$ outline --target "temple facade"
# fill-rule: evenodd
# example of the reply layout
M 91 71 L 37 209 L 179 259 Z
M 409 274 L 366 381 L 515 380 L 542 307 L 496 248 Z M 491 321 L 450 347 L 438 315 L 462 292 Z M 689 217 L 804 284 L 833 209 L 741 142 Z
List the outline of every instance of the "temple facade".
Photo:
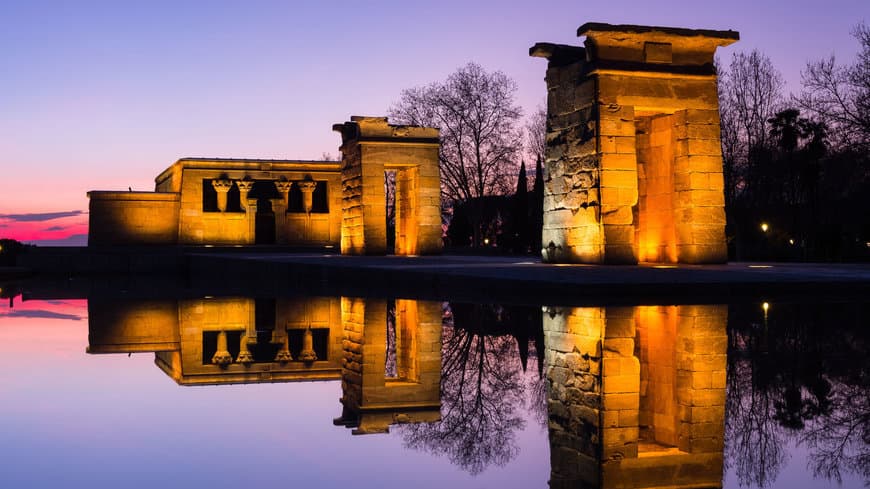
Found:
M 89 245 L 168 244 L 199 245 L 241 245 L 264 244 L 338 246 L 340 239 L 341 211 L 340 164 L 335 161 L 306 161 L 182 158 L 157 176 L 155 192 L 88 191 L 90 202 Z
M 182 158 L 158 175 L 154 192 L 90 191 L 89 246 L 140 245 L 279 245 L 341 248 L 342 253 L 354 255 L 394 253 L 400 255 L 435 254 L 442 250 L 438 129 L 388 124 L 387 118 L 352 116 L 352 120 L 333 126 L 342 136 L 342 161 L 313 161 L 203 158 Z M 395 249 L 388 249 L 387 197 L 385 187 L 386 172 L 395 172 Z

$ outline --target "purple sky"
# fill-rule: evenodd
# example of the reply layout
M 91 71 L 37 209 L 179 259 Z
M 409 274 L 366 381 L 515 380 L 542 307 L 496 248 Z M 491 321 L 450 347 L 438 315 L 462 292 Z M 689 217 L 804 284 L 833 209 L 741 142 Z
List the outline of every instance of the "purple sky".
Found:
M 402 89 L 439 80 L 471 60 L 490 70 L 501 70 L 519 82 L 518 101 L 528 114 L 544 102 L 544 60 L 527 57 L 528 47 L 539 41 L 579 44 L 575 28 L 588 21 L 739 30 L 742 41 L 719 52 L 726 60 L 737 50 L 761 49 L 774 61 L 793 90 L 799 90 L 800 72 L 808 60 L 831 55 L 851 63 L 858 46 L 849 33 L 855 24 L 870 17 L 870 3 L 864 0 L 765 2 L 760 0 L 720 2 L 686 1 L 629 2 L 595 1 L 508 2 L 504 1 L 380 2 L 267 2 L 165 2 L 156 0 L 147 2 L 2 2 L 0 15 L 0 214 L 66 212 L 87 209 L 87 189 L 153 190 L 153 177 L 181 156 L 201 156 L 318 159 L 324 151 L 336 155 L 340 137 L 330 127 L 352 115 L 383 115 Z M 44 221 L 47 239 L 81 232 L 85 215 L 66 221 Z M 0 216 L 0 237 L 42 230 Z

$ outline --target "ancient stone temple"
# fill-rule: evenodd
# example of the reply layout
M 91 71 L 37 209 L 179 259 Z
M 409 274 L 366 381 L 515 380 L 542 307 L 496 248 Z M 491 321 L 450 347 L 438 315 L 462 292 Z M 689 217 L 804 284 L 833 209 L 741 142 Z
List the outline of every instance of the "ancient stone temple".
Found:
M 140 245 L 241 245 L 268 244 L 341 248 L 344 254 L 432 254 L 441 252 L 440 182 L 438 164 L 439 139 L 437 129 L 412 126 L 389 125 L 386 118 L 353 116 L 350 121 L 333 127 L 342 134 L 343 162 L 279 160 L 182 158 L 157 176 L 155 192 L 90 191 L 89 246 Z M 395 172 L 395 249 L 388 248 L 385 176 L 386 172 Z
M 734 43 L 739 37 L 738 32 L 588 23 L 578 28 L 578 36 L 586 36 L 584 47 L 539 42 L 530 49 L 531 56 L 547 58 L 548 112 L 542 259 L 547 262 L 632 264 L 638 261 L 668 263 L 719 263 L 727 260 L 723 183 L 716 72 L 712 61 L 717 47 Z
M 342 135 L 342 179 L 343 197 L 341 239 L 341 254 L 362 255 L 386 254 L 387 247 L 386 197 L 384 181 L 386 171 L 395 171 L 395 255 L 436 254 L 442 251 L 439 158 L 439 131 L 435 128 L 389 125 L 386 118 L 353 116 L 349 122 L 334 125 L 333 129 Z

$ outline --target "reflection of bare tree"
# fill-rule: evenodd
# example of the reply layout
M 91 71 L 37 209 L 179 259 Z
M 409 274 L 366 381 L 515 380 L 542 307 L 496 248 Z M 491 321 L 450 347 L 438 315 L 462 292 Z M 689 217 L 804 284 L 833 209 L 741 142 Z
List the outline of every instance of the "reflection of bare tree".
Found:
M 533 369 L 530 364 L 526 375 L 527 381 L 527 409 L 532 415 L 534 420 L 542 429 L 546 430 L 548 423 L 547 398 L 547 382 L 546 377 L 542 374 L 543 352 L 543 343 L 540 339 L 535 341 L 535 355 L 530 355 L 530 358 L 534 358 L 535 365 Z
M 449 314 L 442 332 L 442 378 L 441 382 L 442 418 L 440 423 L 405 425 L 402 430 L 406 446 L 439 454 L 447 454 L 451 462 L 474 474 L 480 473 L 490 464 L 503 466 L 513 459 L 518 452 L 515 433 L 524 428 L 525 423 L 517 410 L 525 404 L 525 388 L 515 339 L 508 335 L 487 335 L 454 325 Z
M 759 311 L 734 308 L 729 313 L 729 333 L 728 392 L 726 404 L 726 463 L 734 468 L 741 485 L 751 484 L 764 487 L 775 480 L 786 458 L 782 448 L 789 439 L 808 448 L 811 466 L 816 476 L 841 481 L 843 472 L 857 474 L 870 483 L 870 366 L 867 360 L 868 339 L 862 317 L 866 317 L 866 305 L 802 305 L 779 307 L 775 316 L 760 318 Z
M 810 423 L 807 430 L 799 438 L 811 449 L 810 463 L 815 475 L 842 482 L 842 471 L 851 472 L 863 477 L 866 486 L 870 480 L 870 397 L 867 385 L 850 385 L 839 383 L 834 386 L 830 397 L 832 406 L 830 414 L 818 417 Z
M 764 487 L 775 481 L 786 460 L 782 436 L 773 415 L 773 400 L 769 391 L 757 388 L 753 379 L 755 375 L 753 361 L 743 361 L 728 362 L 728 387 L 726 401 L 726 432 L 725 459 L 726 469 L 733 465 L 740 484 Z

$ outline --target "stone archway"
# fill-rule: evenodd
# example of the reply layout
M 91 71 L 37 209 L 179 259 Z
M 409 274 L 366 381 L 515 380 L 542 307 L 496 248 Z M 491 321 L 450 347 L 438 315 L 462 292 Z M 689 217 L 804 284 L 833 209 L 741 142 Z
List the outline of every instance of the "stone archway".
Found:
M 717 81 L 713 58 L 716 48 L 734 43 L 740 37 L 736 31 L 693 30 L 678 28 L 588 23 L 578 28 L 578 36 L 586 36 L 585 47 L 538 43 L 530 49 L 530 56 L 547 58 L 548 106 L 544 220 L 542 240 L 544 262 L 616 263 L 631 264 L 641 261 L 673 263 L 719 263 L 727 260 L 722 164 L 719 128 Z
M 334 125 L 332 129 L 342 134 L 342 183 L 343 193 L 341 239 L 341 253 L 349 255 L 387 255 L 386 197 L 384 187 L 384 175 L 386 171 L 396 171 L 396 198 L 395 255 L 419 255 L 440 253 L 442 249 L 438 129 L 415 126 L 390 125 L 385 117 L 367 117 L 353 116 L 349 122 Z

